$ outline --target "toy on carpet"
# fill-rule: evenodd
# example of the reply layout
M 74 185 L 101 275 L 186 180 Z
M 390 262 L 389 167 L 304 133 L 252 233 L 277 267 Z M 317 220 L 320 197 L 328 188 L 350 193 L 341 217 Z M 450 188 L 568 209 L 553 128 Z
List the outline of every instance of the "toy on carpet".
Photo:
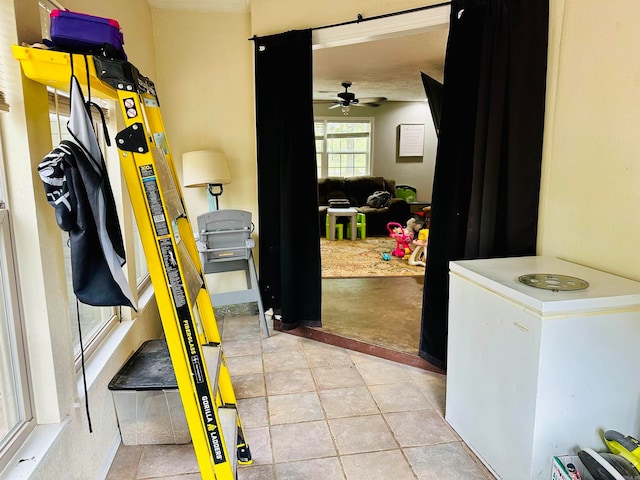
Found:
M 422 229 L 426 228 L 425 221 L 423 217 L 417 214 L 415 214 L 407 221 L 406 226 L 406 230 L 410 232 L 413 238 L 417 237 L 419 233 Z
M 389 261 L 391 259 L 391 255 L 389 253 L 385 252 L 381 254 L 381 258 L 385 261 Z
M 423 227 L 418 234 L 418 238 L 413 240 L 412 243 L 414 245 L 414 249 L 408 261 L 409 265 L 420 266 L 426 266 L 426 248 L 428 243 L 428 239 L 429 229 Z
M 390 236 L 396 240 L 396 248 L 392 251 L 392 255 L 403 258 L 411 254 L 411 247 L 410 245 L 413 238 L 413 233 L 407 229 L 403 228 L 398 222 L 389 222 L 387 226 Z
M 429 228 L 428 221 L 420 214 L 415 214 L 408 220 L 406 229 L 412 233 L 412 243 L 411 241 L 412 253 L 408 260 L 408 264 L 414 266 L 426 266 L 426 249 L 428 240 Z

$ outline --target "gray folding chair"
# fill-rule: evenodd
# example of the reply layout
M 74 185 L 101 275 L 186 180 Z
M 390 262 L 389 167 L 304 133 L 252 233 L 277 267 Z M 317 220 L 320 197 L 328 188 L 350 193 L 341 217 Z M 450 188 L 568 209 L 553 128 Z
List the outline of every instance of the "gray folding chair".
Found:
M 212 303 L 214 307 L 246 303 L 257 303 L 259 318 L 264 338 L 270 336 L 264 312 L 252 250 L 255 245 L 252 235 L 254 226 L 251 220 L 251 213 L 241 210 L 225 209 L 206 213 L 197 217 L 199 236 L 197 244 L 202 258 L 203 270 L 205 274 L 234 271 L 245 271 L 247 289 L 215 294 L 211 294 Z

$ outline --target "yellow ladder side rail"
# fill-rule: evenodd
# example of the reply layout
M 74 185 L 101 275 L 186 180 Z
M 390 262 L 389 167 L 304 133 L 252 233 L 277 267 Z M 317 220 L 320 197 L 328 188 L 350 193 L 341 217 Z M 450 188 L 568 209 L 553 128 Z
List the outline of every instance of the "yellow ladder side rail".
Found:
M 170 151 L 169 144 L 161 114 L 159 102 L 155 93 L 146 92 L 141 94 L 144 111 L 151 135 L 158 147 L 164 152 L 175 183 L 178 188 L 181 200 L 184 204 L 179 181 Z M 208 342 L 221 343 L 221 338 L 217 324 L 210 294 L 207 288 L 202 288 L 197 296 L 196 301 L 203 326 L 205 335 L 204 343 Z M 222 351 L 220 371 L 218 378 L 218 386 L 217 405 L 222 406 L 237 406 L 237 400 L 224 354 Z M 196 263 L 200 275 L 204 278 L 204 272 L 190 222 L 185 207 L 185 217 L 178 219 L 179 235 L 184 242 L 192 258 L 199 259 Z M 237 415 L 238 435 L 238 459 L 240 463 L 247 464 L 251 463 L 251 455 L 245 437 L 240 415 Z
M 179 181 L 168 143 L 157 97 L 149 93 L 141 94 L 144 107 L 145 116 L 149 124 L 149 129 L 156 145 L 163 151 L 175 183 L 178 188 L 181 201 L 184 205 L 184 200 L 179 185 Z M 222 343 L 209 293 L 198 295 L 197 301 L 205 332 L 205 338 L 202 342 L 209 342 Z M 204 276 L 199 254 L 193 233 L 191 224 L 188 219 L 188 214 L 185 207 L 185 216 L 177 221 L 180 237 L 185 243 L 192 259 L 199 259 L 196 263 L 200 275 Z
M 180 293 L 187 298 L 183 305 L 178 306 L 175 299 L 176 288 L 187 284 L 178 250 L 173 221 L 168 210 L 168 201 L 165 195 L 167 186 L 161 184 L 159 168 L 153 157 L 152 144 L 142 117 L 143 107 L 136 92 L 118 89 L 119 102 L 124 114 L 126 128 L 116 137 L 121 154 L 123 172 L 132 197 L 134 209 L 145 254 L 155 260 L 149 263 L 150 275 L 155 291 L 161 318 L 195 451 L 201 473 L 205 479 L 234 480 L 232 467 L 228 461 L 230 457 L 225 444 L 220 422 L 215 405 L 215 391 L 208 376 L 192 308 L 196 300 L 189 298 L 188 288 Z M 146 144 L 147 151 L 132 152 L 122 148 L 130 148 L 123 139 L 128 133 L 142 130 L 140 137 Z M 150 194 L 144 184 L 150 178 L 158 184 L 158 189 Z M 167 255 L 178 265 L 174 272 L 168 272 Z M 150 196 L 155 198 L 155 211 L 150 210 Z M 198 374 L 206 376 L 199 382 L 195 381 Z M 140 172 L 146 172 L 150 176 L 145 180 Z M 180 276 L 180 281 L 175 280 L 176 271 Z M 157 229 L 159 224 L 163 225 L 164 230 Z M 194 360 L 198 360 L 199 365 L 193 365 Z

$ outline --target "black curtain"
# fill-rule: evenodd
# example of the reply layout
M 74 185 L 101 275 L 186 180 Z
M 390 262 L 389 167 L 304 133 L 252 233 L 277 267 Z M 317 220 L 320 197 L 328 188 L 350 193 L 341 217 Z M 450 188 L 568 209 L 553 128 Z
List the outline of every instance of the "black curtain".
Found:
M 428 101 L 437 136 L 439 136 L 440 125 L 441 121 L 442 98 L 443 92 L 443 84 L 421 71 L 421 76 L 423 84 Z
M 446 368 L 448 297 L 448 265 L 450 260 L 535 255 L 542 148 L 548 29 L 548 0 L 453 0 L 445 64 L 442 115 L 432 199 L 432 212 L 424 293 L 420 356 L 441 368 Z
M 262 299 L 266 309 L 271 308 L 280 316 L 283 329 L 291 329 L 301 325 L 321 326 L 321 271 L 318 214 L 317 180 L 312 93 L 312 51 L 311 30 L 287 32 L 255 39 L 255 72 L 259 220 L 259 276 Z

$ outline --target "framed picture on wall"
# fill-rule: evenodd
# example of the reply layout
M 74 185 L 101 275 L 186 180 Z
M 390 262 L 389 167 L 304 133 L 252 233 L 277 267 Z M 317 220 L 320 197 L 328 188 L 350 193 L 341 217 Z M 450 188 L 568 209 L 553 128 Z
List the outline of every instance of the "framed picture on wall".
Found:
M 399 142 L 398 157 L 422 157 L 424 152 L 424 146 L 425 124 L 399 124 Z

